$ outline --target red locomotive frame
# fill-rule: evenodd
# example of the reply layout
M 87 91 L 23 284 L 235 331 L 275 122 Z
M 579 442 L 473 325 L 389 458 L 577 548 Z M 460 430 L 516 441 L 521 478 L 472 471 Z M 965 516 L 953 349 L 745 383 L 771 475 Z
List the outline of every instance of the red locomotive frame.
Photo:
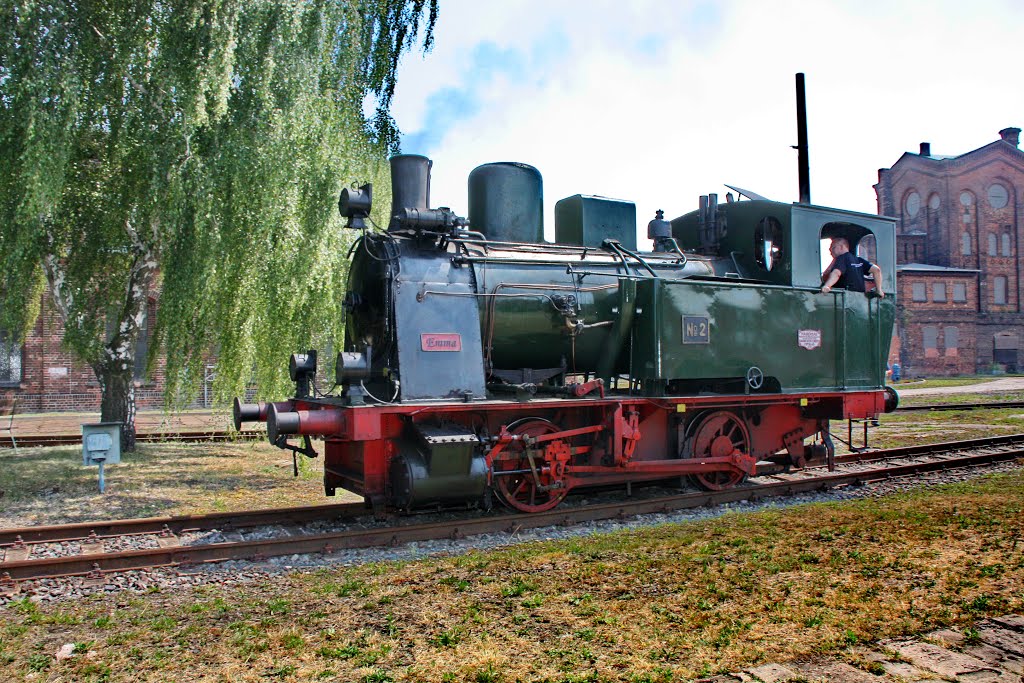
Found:
M 871 419 L 888 408 L 886 390 L 674 397 L 605 396 L 600 381 L 571 385 L 575 397 L 457 403 L 425 403 L 340 406 L 312 398 L 236 406 L 236 424 L 248 420 L 267 421 L 271 441 L 284 446 L 291 435 L 325 439 L 325 491 L 332 496 L 338 487 L 362 495 L 375 508 L 393 499 L 389 471 L 410 425 L 446 425 L 485 435 L 476 447 L 486 463 L 487 487 L 513 508 L 529 512 L 553 508 L 574 488 L 689 476 L 706 489 L 728 488 L 761 471 L 805 466 L 809 461 L 831 461 L 833 451 L 828 428 L 829 419 Z M 820 443 L 808 445 L 803 440 L 817 434 Z M 313 454 L 305 449 L 289 446 L 292 450 Z

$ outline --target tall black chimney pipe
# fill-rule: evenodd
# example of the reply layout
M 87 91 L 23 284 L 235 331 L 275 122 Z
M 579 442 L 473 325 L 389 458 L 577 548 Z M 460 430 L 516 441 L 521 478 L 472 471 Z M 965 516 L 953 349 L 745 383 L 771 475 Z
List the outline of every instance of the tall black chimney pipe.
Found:
M 411 208 L 422 210 L 429 209 L 430 193 L 430 178 L 432 162 L 429 158 L 419 155 L 407 154 L 390 157 L 392 188 L 392 200 L 390 229 L 394 228 L 397 224 L 396 218 L 404 209 Z
M 796 80 L 798 143 L 796 148 L 798 152 L 799 184 L 799 202 L 803 204 L 810 204 L 811 200 L 810 195 L 809 164 L 806 106 L 804 73 L 796 73 Z

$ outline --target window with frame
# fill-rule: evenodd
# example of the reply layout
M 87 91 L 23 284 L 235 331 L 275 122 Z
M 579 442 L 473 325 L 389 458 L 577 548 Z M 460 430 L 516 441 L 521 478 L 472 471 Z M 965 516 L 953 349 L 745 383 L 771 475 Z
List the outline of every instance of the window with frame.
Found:
M 1009 233 L 1003 233 L 1001 236 L 1001 255 L 1004 257 L 1011 257 L 1011 237 Z
M 876 239 L 874 235 L 869 233 L 863 236 L 858 242 L 856 246 L 856 254 L 861 257 L 875 264 L 877 256 L 877 250 Z
M 971 242 L 972 242 L 970 234 L 966 232 L 963 232 L 961 240 L 961 251 L 962 255 L 967 256 L 971 256 Z
M 781 262 L 784 240 L 782 225 L 776 218 L 768 216 L 761 219 L 755 229 L 754 236 L 754 257 L 760 267 L 767 271 L 771 271 L 773 267 Z
M 927 302 L 927 296 L 925 283 L 921 282 L 912 283 L 912 301 L 917 302 Z
M 993 233 L 988 233 L 988 256 L 997 256 L 997 236 Z
M 1005 305 L 1007 302 L 1007 280 L 1006 276 L 995 276 L 993 283 L 993 303 L 997 305 Z
M 955 326 L 948 326 L 944 328 L 944 337 L 945 351 L 947 356 L 956 356 L 958 348 L 959 336 L 958 328 Z
M 932 288 L 932 300 L 935 302 L 946 302 L 946 283 L 942 282 L 937 283 L 933 283 Z
M 5 332 L 0 331 L 0 385 L 15 385 L 20 384 L 22 377 L 22 345 L 13 340 L 13 337 Z
M 934 326 L 926 326 L 922 328 L 922 338 L 925 355 L 927 357 L 938 357 L 938 327 Z
M 966 290 L 967 292 L 966 284 L 962 283 L 954 283 L 952 287 L 952 299 L 954 302 L 961 303 L 966 302 Z

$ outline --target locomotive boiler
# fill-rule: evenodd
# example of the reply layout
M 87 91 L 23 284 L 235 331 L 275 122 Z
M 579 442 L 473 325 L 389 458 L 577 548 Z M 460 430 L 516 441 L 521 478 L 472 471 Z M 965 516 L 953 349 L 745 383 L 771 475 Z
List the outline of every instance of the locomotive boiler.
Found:
M 315 456 L 310 437 L 324 439 L 326 493 L 342 488 L 360 494 L 372 505 L 406 509 L 455 504 L 489 505 L 493 497 L 522 512 L 554 508 L 572 489 L 685 477 L 710 490 L 735 486 L 754 473 L 787 469 L 833 458 L 829 420 L 871 418 L 895 407 L 895 393 L 885 388 L 884 375 L 894 320 L 894 298 L 841 290 L 820 294 L 821 240 L 840 236 L 881 266 L 885 292 L 894 292 L 895 236 L 893 219 L 797 203 L 701 196 L 697 210 L 668 222 L 658 214 L 647 226 L 655 251 L 638 250 L 636 209 L 631 202 L 580 194 L 555 203 L 555 242 L 544 241 L 542 178 L 534 167 L 517 163 L 485 164 L 469 174 L 468 217 L 429 204 L 430 160 L 405 154 L 392 159 L 392 215 L 386 231 L 368 230 L 365 224 L 372 202 L 372 187 L 344 190 L 338 206 L 352 228 L 362 232 L 351 249 L 344 350 L 334 359 L 337 394 L 316 394 L 317 352 L 294 354 L 289 364 L 296 396 L 278 403 L 235 404 L 235 422 L 266 421 L 270 442 L 304 455 Z

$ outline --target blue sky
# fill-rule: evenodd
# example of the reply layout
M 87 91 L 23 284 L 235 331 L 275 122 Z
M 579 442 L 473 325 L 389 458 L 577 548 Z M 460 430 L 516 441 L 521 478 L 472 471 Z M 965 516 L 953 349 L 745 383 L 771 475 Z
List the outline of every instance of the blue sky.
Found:
M 671 218 L 696 208 L 699 194 L 726 192 L 725 182 L 783 201 L 796 200 L 794 73 L 802 70 L 807 78 L 812 197 L 815 203 L 874 213 L 877 172 L 927 140 L 936 154 L 960 154 L 998 139 L 997 131 L 1008 126 L 1024 127 L 1024 95 L 1020 66 L 1024 58 L 1024 0 L 807 2 L 792 0 L 737 0 L 720 2 L 568 0 L 442 1 L 434 51 L 407 55 L 401 66 L 393 113 L 403 133 L 403 152 L 424 154 L 434 159 L 431 202 L 466 212 L 466 176 L 476 165 L 492 161 L 519 161 L 534 165 L 543 173 L 547 231 L 553 233 L 551 217 L 556 200 L 579 192 L 635 200 L 641 226 L 660 208 Z

